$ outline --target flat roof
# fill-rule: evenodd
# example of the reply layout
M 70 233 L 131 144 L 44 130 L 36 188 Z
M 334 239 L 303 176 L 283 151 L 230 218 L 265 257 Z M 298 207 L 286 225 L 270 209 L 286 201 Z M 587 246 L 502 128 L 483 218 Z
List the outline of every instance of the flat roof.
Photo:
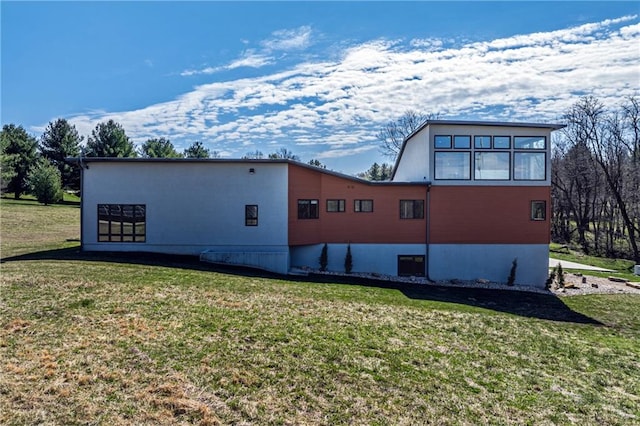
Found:
M 235 164 L 285 164 L 292 165 L 349 180 L 362 184 L 369 185 L 415 186 L 428 186 L 432 183 L 427 181 L 418 182 L 371 181 L 354 176 L 314 166 L 304 163 L 288 159 L 236 159 L 214 158 L 165 158 L 119 157 L 86 157 L 69 157 L 65 159 L 67 162 L 80 164 L 99 163 L 171 163 L 175 164 L 182 163 Z

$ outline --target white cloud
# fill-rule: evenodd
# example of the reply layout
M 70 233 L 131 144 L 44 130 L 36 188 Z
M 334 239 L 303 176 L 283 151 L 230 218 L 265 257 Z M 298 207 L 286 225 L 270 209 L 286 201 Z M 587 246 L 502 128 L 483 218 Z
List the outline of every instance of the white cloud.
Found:
M 311 42 L 311 35 L 312 31 L 309 26 L 302 26 L 296 29 L 286 29 L 274 31 L 271 38 L 263 41 L 261 43 L 267 50 L 299 50 L 307 48 Z
M 501 39 L 470 43 L 454 48 L 437 40 L 413 40 L 405 45 L 399 41 L 377 40 L 345 48 L 335 61 L 303 62 L 287 70 L 252 78 L 215 82 L 198 86 L 174 100 L 127 112 L 92 112 L 71 118 L 81 133 L 88 134 L 97 122 L 112 118 L 122 124 L 137 143 L 149 137 L 168 137 L 181 148 L 194 140 L 206 140 L 211 148 L 239 158 L 254 146 L 267 154 L 274 144 L 285 145 L 297 153 L 312 158 L 337 159 L 353 155 L 372 154 L 376 149 L 375 134 L 380 127 L 409 109 L 440 113 L 443 118 L 511 120 L 518 121 L 556 121 L 563 111 L 585 93 L 597 95 L 605 104 L 616 104 L 626 95 L 638 93 L 640 28 L 636 15 L 543 33 L 524 34 Z M 289 35 L 298 42 L 289 45 L 278 43 L 285 38 L 286 32 L 275 32 L 272 40 L 264 45 L 271 49 L 305 45 L 309 32 L 302 27 Z M 270 63 L 271 57 L 264 52 L 247 50 L 238 60 L 226 66 L 260 66 Z M 192 72 L 206 73 L 206 69 Z

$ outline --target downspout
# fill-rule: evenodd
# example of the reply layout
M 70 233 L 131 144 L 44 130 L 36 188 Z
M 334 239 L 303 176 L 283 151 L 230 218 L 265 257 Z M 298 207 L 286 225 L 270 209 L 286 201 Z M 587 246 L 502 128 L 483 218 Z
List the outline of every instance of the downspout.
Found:
M 425 278 L 430 282 L 434 282 L 430 277 L 429 263 L 430 235 L 430 190 L 431 184 L 429 183 L 426 189 L 426 214 L 425 245 Z

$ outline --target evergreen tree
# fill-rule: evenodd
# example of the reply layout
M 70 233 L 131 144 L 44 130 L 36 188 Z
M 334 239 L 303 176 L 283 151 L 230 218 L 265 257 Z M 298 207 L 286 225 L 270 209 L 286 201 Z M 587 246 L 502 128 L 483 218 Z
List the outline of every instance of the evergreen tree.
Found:
M 319 260 L 320 266 L 320 270 L 322 271 L 326 271 L 328 264 L 328 248 L 327 243 L 325 243 L 322 249 L 321 254 Z
M 105 123 L 99 123 L 92 132 L 92 136 L 88 138 L 87 147 L 87 156 L 94 157 L 136 157 L 137 155 L 134 144 L 130 140 L 122 126 L 112 120 Z
M 52 163 L 45 159 L 41 159 L 37 164 L 29 173 L 27 181 L 29 185 L 30 191 L 40 203 L 47 205 L 53 203 L 61 201 L 63 197 L 61 176 L 59 171 Z
M 141 149 L 142 157 L 149 158 L 179 158 L 183 156 L 176 151 L 173 144 L 168 139 L 162 138 L 153 138 L 148 140 L 142 144 Z
M 6 186 L 6 191 L 14 193 L 14 198 L 17 199 L 28 190 L 27 177 L 30 170 L 35 164 L 38 156 L 37 151 L 37 142 L 35 138 L 28 134 L 22 126 L 16 126 L 13 124 L 3 125 L 0 135 L 0 153 L 2 157 L 2 186 Z
M 184 158 L 210 158 L 210 153 L 209 149 L 205 148 L 201 141 L 195 141 L 191 146 L 184 150 Z
M 64 158 L 71 157 L 77 157 L 80 153 L 80 144 L 83 139 L 78 133 L 75 126 L 69 124 L 67 120 L 63 119 L 59 119 L 49 123 L 40 139 L 40 150 L 43 157 L 47 159 L 57 168 L 60 173 L 63 187 L 78 190 L 80 186 L 80 168 L 76 165 L 72 165 L 66 162 Z
M 348 275 L 352 272 L 353 262 L 351 251 L 350 244 L 348 244 L 347 251 L 346 253 L 344 267 L 345 265 L 345 271 Z

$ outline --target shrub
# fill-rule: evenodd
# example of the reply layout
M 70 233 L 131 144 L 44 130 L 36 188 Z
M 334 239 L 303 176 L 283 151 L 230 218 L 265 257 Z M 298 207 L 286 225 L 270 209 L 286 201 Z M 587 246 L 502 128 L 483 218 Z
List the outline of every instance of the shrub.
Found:
M 344 267 L 345 265 L 345 273 L 350 274 L 352 270 L 353 262 L 350 246 L 350 243 L 347 248 L 347 252 L 346 253 Z
M 326 271 L 328 263 L 328 248 L 326 243 L 325 243 L 322 249 L 321 254 L 319 258 L 320 268 L 321 271 Z
M 516 276 L 517 262 L 517 258 L 514 258 L 507 281 L 507 285 L 512 287 L 515 283 Z
M 47 160 L 42 160 L 28 173 L 28 183 L 32 194 L 35 195 L 38 201 L 46 205 L 61 201 L 63 196 L 62 191 L 62 185 L 60 171 Z
M 564 273 L 562 268 L 561 263 L 558 263 L 556 271 L 557 287 L 560 288 L 564 288 L 565 286 L 565 280 Z
M 549 276 L 545 283 L 545 288 L 550 290 L 556 278 L 556 268 L 553 268 L 550 272 Z

